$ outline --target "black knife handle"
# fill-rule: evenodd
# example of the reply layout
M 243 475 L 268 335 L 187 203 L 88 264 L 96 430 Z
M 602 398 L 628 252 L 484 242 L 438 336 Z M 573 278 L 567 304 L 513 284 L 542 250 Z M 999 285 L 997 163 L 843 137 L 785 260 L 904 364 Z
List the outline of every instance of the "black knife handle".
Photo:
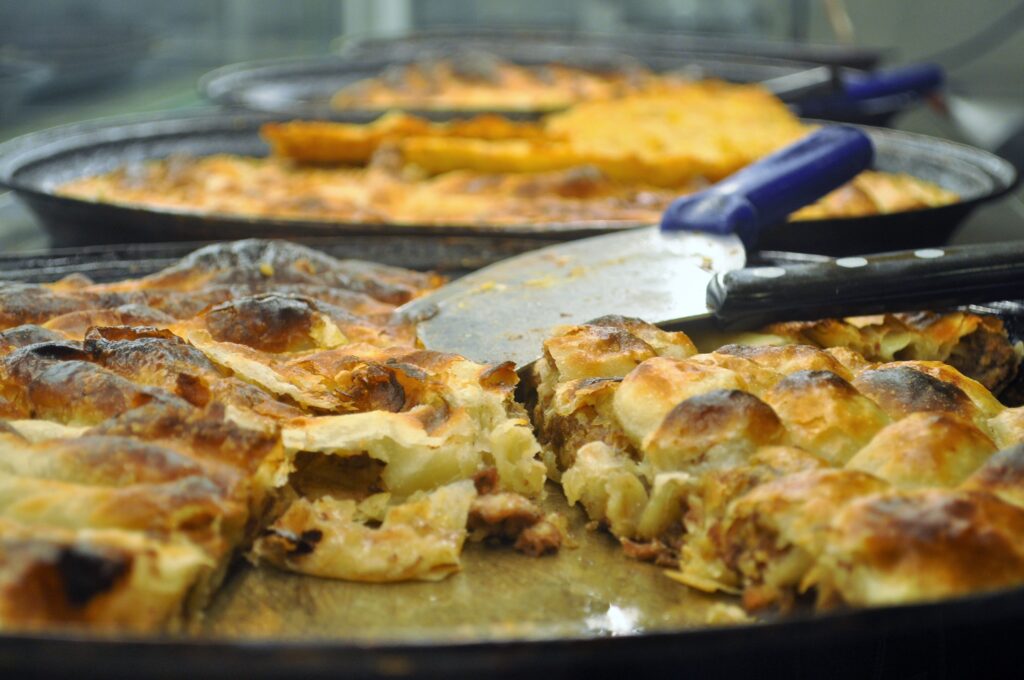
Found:
M 820 263 L 748 268 L 717 274 L 710 283 L 707 292 L 708 307 L 724 327 L 752 327 L 774 321 L 811 319 L 927 308 L 937 308 L 1002 299 L 1024 299 L 1024 241 L 970 246 L 932 248 L 841 258 Z

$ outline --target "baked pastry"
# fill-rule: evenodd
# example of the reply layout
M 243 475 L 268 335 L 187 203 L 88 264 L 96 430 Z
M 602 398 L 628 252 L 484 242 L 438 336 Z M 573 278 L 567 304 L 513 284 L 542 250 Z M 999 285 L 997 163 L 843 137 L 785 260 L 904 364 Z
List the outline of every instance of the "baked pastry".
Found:
M 616 99 L 584 103 L 539 122 L 516 122 L 492 115 L 437 123 L 406 114 L 390 113 L 366 125 L 310 121 L 265 124 L 262 131 L 273 152 L 270 159 L 220 155 L 196 158 L 172 158 L 121 168 L 106 174 L 72 180 L 58 189 L 61 194 L 87 200 L 146 206 L 164 210 L 372 224 L 521 226 L 526 224 L 639 225 L 657 222 L 667 206 L 680 195 L 697 191 L 810 132 L 778 99 L 760 87 L 703 80 Z M 955 195 L 931 183 L 907 175 L 870 171 L 793 215 L 793 219 L 820 219 L 865 216 L 944 205 L 958 200 Z
M 337 109 L 384 110 L 409 108 L 414 109 L 532 111 L 545 111 L 563 108 L 582 101 L 620 97 L 635 92 L 685 81 L 680 75 L 656 75 L 637 62 L 619 68 L 589 69 L 558 63 L 519 65 L 485 52 L 474 52 L 437 59 L 425 59 L 413 63 L 394 65 L 378 76 L 357 81 L 340 89 L 331 99 L 331 106 Z
M 454 169 L 432 177 L 385 169 L 298 167 L 287 161 L 224 156 L 153 161 L 138 168 L 124 168 L 107 174 L 73 180 L 59 189 L 60 194 L 90 201 L 124 204 L 178 212 L 369 224 L 521 227 L 525 225 L 641 225 L 656 222 L 667 206 L 680 195 L 706 188 L 706 181 L 695 177 L 667 189 L 642 182 L 620 182 L 590 164 L 542 171 L 522 173 Z M 928 182 L 904 175 L 864 172 L 847 185 L 794 215 L 793 220 L 854 217 L 939 206 L 956 201 L 956 197 Z M 876 187 L 902 186 L 891 203 L 876 199 Z M 523 150 L 524 159 L 533 157 L 534 149 Z
M 514 400 L 518 376 L 510 363 L 489 366 L 417 347 L 410 320 L 394 315 L 396 306 L 442 284 L 437 276 L 330 257 L 291 243 L 247 241 L 204 248 L 159 272 L 135 279 L 99 284 L 77 275 L 46 285 L 0 284 L 0 629 L 40 629 L 60 625 L 135 631 L 176 630 L 212 598 L 234 556 L 305 574 L 367 582 L 441 579 L 458 570 L 465 541 L 500 541 L 532 556 L 559 550 L 564 523 L 538 506 L 549 477 L 560 482 L 567 498 L 620 539 L 627 555 L 672 567 L 669 575 L 695 588 L 741 594 L 748 609 L 788 605 L 812 591 L 821 605 L 868 605 L 937 598 L 1018 584 L 1024 579 L 1018 547 L 1024 512 L 1024 409 L 1004 407 L 985 385 L 939 359 L 955 358 L 963 370 L 994 386 L 1012 381 L 1021 355 L 997 320 L 958 312 L 780 325 L 750 336 L 761 345 L 729 345 L 701 355 L 689 337 L 618 316 L 559 331 L 535 368 L 534 435 L 525 408 Z
M 591 518 L 620 539 L 628 555 L 669 566 L 671 577 L 701 590 L 741 594 L 746 608 L 789 607 L 802 595 L 813 594 L 820 606 L 888 604 L 933 599 L 1024 584 L 1024 488 L 1021 484 L 1022 408 L 1007 408 L 981 383 L 940 360 L 955 357 L 963 368 L 996 388 L 1014 377 L 1020 363 L 1020 347 L 1012 344 L 998 318 L 951 312 L 775 325 L 745 337 L 763 344 L 729 345 L 701 355 L 686 334 L 665 332 L 635 319 L 612 317 L 561 329 L 548 339 L 530 381 L 537 393 L 530 409 L 552 478 L 559 478 L 570 503 L 580 503 Z
M 416 347 L 412 325 L 394 315 L 396 306 L 441 284 L 441 277 L 363 262 L 338 260 L 288 242 L 245 241 L 207 247 L 148 277 L 98 284 L 76 275 L 49 285 L 0 284 L 0 629 L 73 625 L 142 631 L 176 629 L 210 600 L 235 555 L 314 575 L 368 581 L 437 579 L 458 570 L 463 541 L 495 535 L 534 555 L 556 550 L 561 540 L 557 522 L 544 516 L 530 500 L 544 494 L 545 469 L 524 411 L 511 397 L 518 377 L 510 365 L 486 366 Z

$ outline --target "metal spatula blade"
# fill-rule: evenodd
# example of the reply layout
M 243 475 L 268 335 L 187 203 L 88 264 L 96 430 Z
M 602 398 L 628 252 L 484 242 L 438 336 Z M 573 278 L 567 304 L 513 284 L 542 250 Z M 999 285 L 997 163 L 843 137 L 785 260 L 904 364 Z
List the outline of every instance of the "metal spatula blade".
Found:
M 709 189 L 677 200 L 665 212 L 660 227 L 635 230 L 553 246 L 492 265 L 406 306 L 402 313 L 422 320 L 418 336 L 426 348 L 459 353 L 477 361 L 529 363 L 540 354 L 543 339 L 558 325 L 582 322 L 609 314 L 621 314 L 661 322 L 708 314 L 705 291 L 713 273 L 742 267 L 745 260 L 743 243 L 756 237 L 757 233 L 855 176 L 869 165 L 874 152 L 867 136 L 855 127 L 829 126 L 743 169 Z
M 458 353 L 476 361 L 487 362 L 510 360 L 520 364 L 535 360 L 544 339 L 556 326 L 584 322 L 604 315 L 620 313 L 647 319 L 680 319 L 707 313 L 705 289 L 714 272 L 742 268 L 746 257 L 742 244 L 736 237 L 687 232 L 665 232 L 653 227 L 555 245 L 499 262 L 445 286 L 437 295 L 417 300 L 404 307 L 406 312 L 419 318 L 428 317 L 418 327 L 419 339 L 427 347 Z

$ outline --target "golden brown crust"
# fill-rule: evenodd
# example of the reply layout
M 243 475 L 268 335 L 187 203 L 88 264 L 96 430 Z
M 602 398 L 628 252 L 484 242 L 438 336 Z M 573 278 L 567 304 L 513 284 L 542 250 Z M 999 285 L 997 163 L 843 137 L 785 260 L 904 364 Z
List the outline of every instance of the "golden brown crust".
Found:
M 869 472 L 900 488 L 928 488 L 957 486 L 986 461 L 997 449 L 992 441 L 969 422 L 949 413 L 924 412 L 911 414 L 879 431 L 872 440 L 846 463 L 847 468 Z
M 440 277 L 334 258 L 287 243 L 249 241 L 203 248 L 162 271 L 139 279 L 97 284 L 78 276 L 42 287 L 0 286 L 0 350 L 0 496 L 0 629 L 42 628 L 59 624 L 137 630 L 169 630 L 203 606 L 218 586 L 233 555 L 258 539 L 256 554 L 280 566 L 327 576 L 379 580 L 438 578 L 457 569 L 470 499 L 462 483 L 485 466 L 498 469 L 502 496 L 529 504 L 511 489 L 540 496 L 545 473 L 521 408 L 511 401 L 517 378 L 512 365 L 479 366 L 456 356 L 416 349 L 411 323 L 393 318 L 394 307 L 440 284 Z M 308 523 L 325 537 L 314 558 L 297 558 L 286 549 L 291 529 Z M 518 532 L 526 551 L 554 550 L 559 534 L 542 518 Z M 348 462 L 347 456 L 366 462 L 364 474 L 332 475 L 331 457 Z M 347 493 L 360 500 L 358 521 L 333 504 Z M 389 562 L 397 550 L 403 569 Z M 365 524 L 383 520 L 381 532 Z
M 1024 511 L 987 493 L 951 490 L 923 490 L 868 496 L 852 503 L 836 515 L 825 553 L 815 576 L 825 596 L 836 596 L 853 605 L 871 605 L 930 600 L 1015 586 L 1024 581 L 1024 553 L 1020 539 L 1024 526 Z
M 72 531 L 54 527 L 26 526 L 0 518 L 0 630 L 51 630 L 55 623 L 111 630 L 157 631 L 181 624 L 190 610 L 203 605 L 202 596 L 197 596 L 202 579 L 211 571 L 212 563 L 200 549 L 183 542 L 169 542 L 139 533 L 105 529 L 99 530 Z
M 805 471 L 783 476 L 755 487 L 730 505 L 717 536 L 721 542 L 719 549 L 727 565 L 742 575 L 750 592 L 744 597 L 757 599 L 757 607 L 787 596 L 787 590 L 798 585 L 827 541 L 827 530 L 834 514 L 855 498 L 885 490 L 886 482 L 867 474 L 852 470 L 821 469 Z M 755 604 L 748 600 L 748 606 Z
M 878 316 L 777 323 L 764 328 L 764 333 L 793 343 L 851 350 L 856 354 L 844 356 L 865 358 L 870 362 L 886 362 L 905 361 L 910 366 L 917 360 L 944 362 L 968 377 L 978 381 L 991 392 L 998 393 L 1015 377 L 1021 361 L 1021 351 L 1009 339 L 1003 323 L 999 318 L 961 312 L 912 312 Z M 857 362 L 850 366 L 854 374 L 867 367 L 867 363 Z
M 890 420 L 873 402 L 862 395 L 847 381 L 831 371 L 795 371 L 781 380 L 765 397 L 767 403 L 772 407 L 784 424 L 793 443 L 821 457 L 833 465 L 842 465 L 868 442 Z
M 699 465 L 722 467 L 734 465 L 745 460 L 754 449 L 779 443 L 785 439 L 785 432 L 779 419 L 769 406 L 751 394 L 738 390 L 716 390 L 683 400 L 669 411 L 653 433 L 644 442 L 645 459 L 656 473 L 686 470 Z
M 716 353 L 727 354 L 747 359 L 765 368 L 786 375 L 799 371 L 828 371 L 850 381 L 852 376 L 845 367 L 832 355 L 815 347 L 804 345 L 758 346 L 726 345 L 718 349 Z
M 637 446 L 643 446 L 647 437 L 653 434 L 670 410 L 677 404 L 690 397 L 718 390 L 741 390 L 746 386 L 742 376 L 728 369 L 687 360 L 679 360 L 663 357 L 654 357 L 640 365 L 625 377 L 614 395 L 614 412 L 623 430 Z
M 271 146 L 274 155 L 314 164 L 344 164 L 365 165 L 381 147 L 398 142 L 406 138 L 424 136 L 439 138 L 465 137 L 483 139 L 527 138 L 542 135 L 541 127 L 534 123 L 512 121 L 496 115 L 481 115 L 470 119 L 435 122 L 407 114 L 391 112 L 366 125 L 297 120 L 284 123 L 267 123 L 261 129 L 261 134 Z
M 557 469 L 569 501 L 582 504 L 588 515 L 618 537 L 628 554 L 674 568 L 671 577 L 699 590 L 742 594 L 746 608 L 790 607 L 801 594 L 815 588 L 821 606 L 842 602 L 868 604 L 925 599 L 1024 581 L 1004 543 L 1018 530 L 1012 513 L 997 505 L 1024 503 L 1017 448 L 995 455 L 997 447 L 1020 443 L 1024 425 L 1021 409 L 1007 409 L 981 384 L 928 354 L 949 355 L 980 327 L 1008 348 L 1008 340 L 982 318 L 956 312 L 949 315 L 911 314 L 879 320 L 828 320 L 774 326 L 774 335 L 754 334 L 751 340 L 791 341 L 783 344 L 728 345 L 710 353 L 673 357 L 641 340 L 640 325 L 619 323 L 598 332 L 586 325 L 561 330 L 548 343 L 552 348 L 534 370 L 537 398 L 532 410 L 551 466 Z M 886 574 L 884 565 L 848 563 L 872 545 L 877 526 L 833 527 L 848 507 L 882 497 L 938 498 L 941 493 L 965 495 L 982 536 L 991 531 L 1003 545 L 988 552 L 968 537 L 962 543 L 986 561 L 1007 553 L 1007 568 L 980 566 L 978 578 L 958 576 L 958 585 L 940 575 L 966 569 L 965 563 L 945 566 L 915 589 L 910 567 Z M 876 356 L 903 359 L 880 364 L 870 361 L 849 347 L 865 347 Z M 831 544 L 840 529 L 851 543 L 838 552 Z M 1016 351 L 1000 354 L 1016 369 Z M 864 591 L 866 580 L 880 583 L 892 583 Z M 918 508 L 900 531 L 913 531 L 912 525 Z M 613 378 L 578 377 L 605 371 Z M 812 346 L 837 341 L 842 347 Z

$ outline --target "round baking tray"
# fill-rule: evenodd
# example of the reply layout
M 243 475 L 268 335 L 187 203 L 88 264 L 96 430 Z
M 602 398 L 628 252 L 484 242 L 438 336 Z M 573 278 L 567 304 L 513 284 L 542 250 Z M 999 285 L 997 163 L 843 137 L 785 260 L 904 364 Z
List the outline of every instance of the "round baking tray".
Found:
M 183 240 L 356 235 L 413 238 L 464 238 L 482 243 L 511 239 L 526 249 L 550 242 L 588 236 L 626 228 L 630 225 L 590 223 L 532 224 L 515 225 L 371 224 L 334 221 L 292 220 L 167 210 L 94 202 L 57 195 L 58 186 L 75 178 L 106 172 L 127 164 L 176 155 L 195 156 L 222 153 L 262 156 L 269 150 L 259 135 L 260 125 L 281 117 L 216 111 L 197 111 L 189 113 L 152 114 L 87 122 L 31 133 L 0 145 L 0 183 L 12 189 L 42 221 L 57 245 Z M 899 131 L 864 127 L 876 146 L 876 169 L 914 175 L 958 194 L 962 200 L 946 206 L 872 216 L 787 222 L 771 228 L 761 236 L 758 248 L 840 255 L 942 245 L 972 210 L 1007 193 L 1019 179 L 1011 163 L 985 151 L 941 139 Z

